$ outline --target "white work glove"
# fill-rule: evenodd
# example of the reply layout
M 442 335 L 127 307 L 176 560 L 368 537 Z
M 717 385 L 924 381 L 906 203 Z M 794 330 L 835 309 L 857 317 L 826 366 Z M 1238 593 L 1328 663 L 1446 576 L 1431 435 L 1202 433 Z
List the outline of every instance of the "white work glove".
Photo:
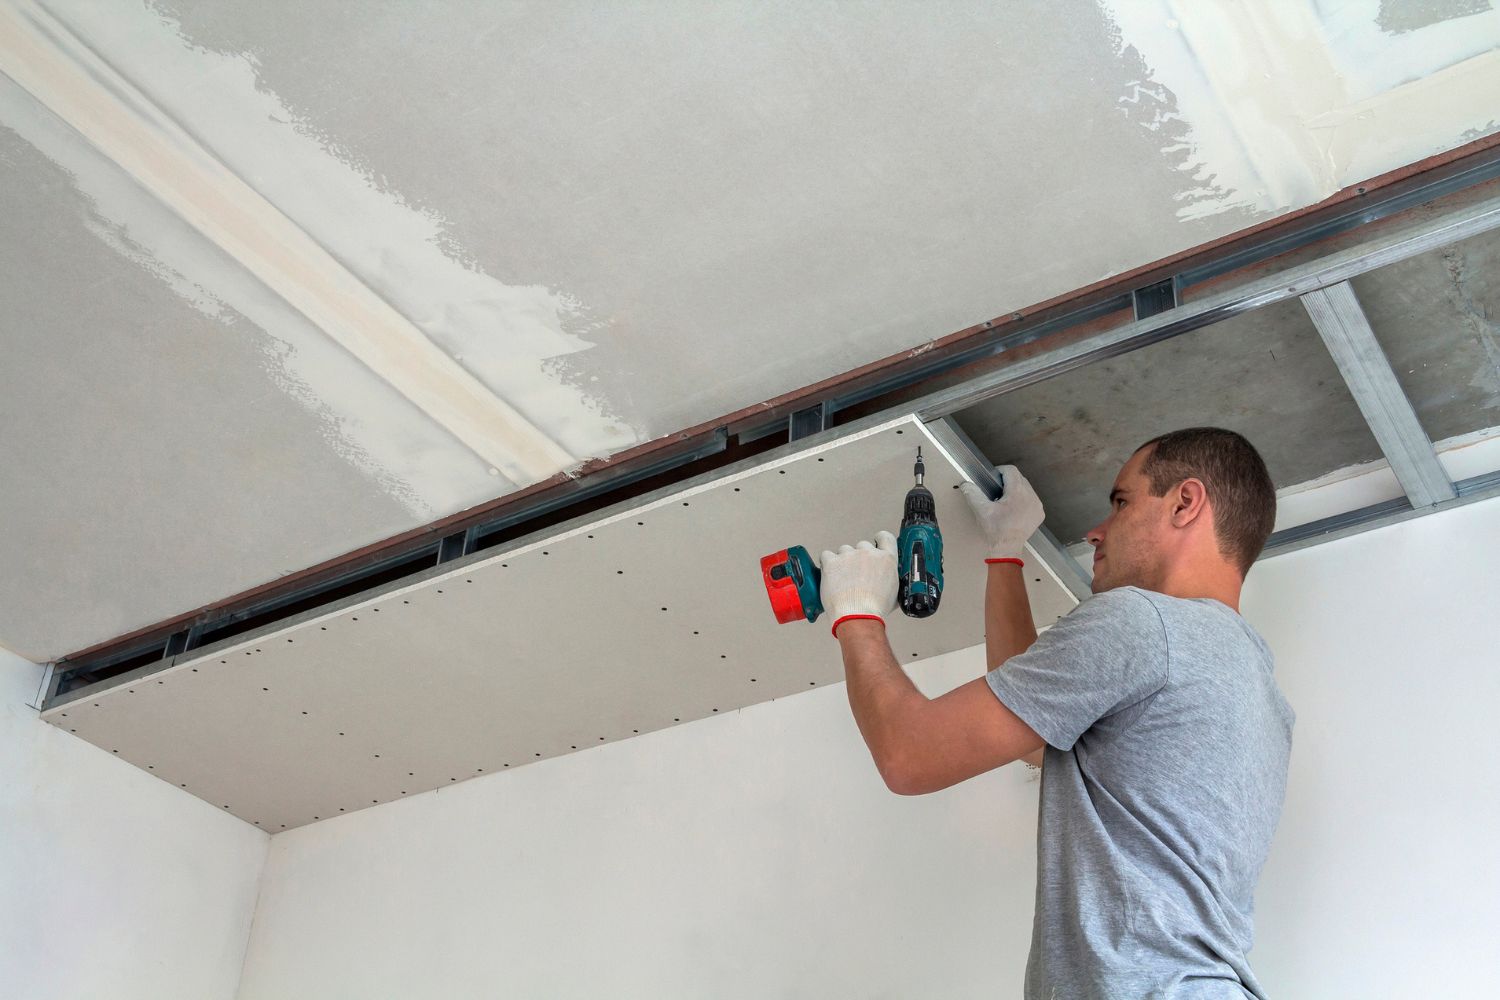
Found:
M 878 531 L 874 546 L 868 541 L 860 541 L 856 546 L 844 545 L 836 552 L 823 550 L 820 561 L 821 576 L 820 597 L 825 609 L 833 619 L 833 635 L 843 620 L 853 617 L 877 618 L 883 622 L 895 607 L 898 593 L 898 562 L 895 537 L 888 531 Z
M 967 481 L 961 485 L 961 490 L 972 510 L 988 546 L 987 559 L 1019 559 L 1023 557 L 1025 543 L 1040 527 L 1044 519 L 1043 507 L 1032 487 L 1014 465 L 997 467 L 1003 479 L 1003 496 L 992 502 L 979 487 Z

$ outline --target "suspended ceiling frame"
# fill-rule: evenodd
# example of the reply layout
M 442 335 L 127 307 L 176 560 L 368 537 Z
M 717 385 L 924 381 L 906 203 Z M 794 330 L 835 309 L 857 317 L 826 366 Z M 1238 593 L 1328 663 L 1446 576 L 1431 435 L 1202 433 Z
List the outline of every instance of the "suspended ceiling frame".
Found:
M 1071 342 L 1025 356 L 1011 364 L 836 427 L 826 428 L 831 405 L 795 412 L 790 419 L 791 442 L 727 468 L 734 470 L 776 461 L 810 447 L 819 447 L 910 413 L 950 437 L 952 415 L 983 400 L 1282 301 L 1298 298 L 1308 309 L 1407 496 L 1283 531 L 1273 536 L 1261 558 L 1412 517 L 1500 494 L 1500 474 L 1483 475 L 1452 484 L 1443 472 L 1431 442 L 1419 424 L 1346 284 L 1353 277 L 1500 228 L 1500 197 L 1492 197 L 1386 230 L 1349 248 L 1184 304 L 1177 301 L 1181 280 L 1175 276 L 1133 297 L 1139 319 L 1114 328 L 1080 335 Z M 46 704 L 51 707 L 67 687 L 68 679 L 140 658 L 139 649 L 116 645 L 86 657 L 71 657 L 52 665 Z M 472 525 L 459 534 L 431 543 L 439 565 L 473 551 L 479 538 L 520 522 L 537 510 L 509 511 L 494 522 Z M 197 624 L 151 646 L 161 658 L 131 671 L 129 677 L 156 670 L 193 647 Z M 1032 344 L 1051 328 L 971 349 L 993 354 Z M 1467 178 L 1450 178 L 1440 182 L 1448 189 L 1491 178 L 1495 163 L 1486 160 Z M 710 443 L 688 443 L 691 456 L 702 456 L 722 449 L 727 428 L 720 428 Z M 563 497 L 539 502 L 540 510 L 557 509 L 577 497 Z M 724 475 L 722 469 L 685 481 L 688 486 Z M 581 489 L 601 493 L 611 482 L 605 477 Z M 590 516 L 605 517 L 613 510 L 641 502 L 637 497 Z M 80 688 L 87 691 L 118 679 L 108 677 Z M 796 434 L 809 428 L 824 428 L 799 439 Z M 1062 568 L 1065 553 L 1050 561 Z M 966 441 L 953 447 L 974 450 Z M 1208 264 L 1203 273 L 1219 273 Z

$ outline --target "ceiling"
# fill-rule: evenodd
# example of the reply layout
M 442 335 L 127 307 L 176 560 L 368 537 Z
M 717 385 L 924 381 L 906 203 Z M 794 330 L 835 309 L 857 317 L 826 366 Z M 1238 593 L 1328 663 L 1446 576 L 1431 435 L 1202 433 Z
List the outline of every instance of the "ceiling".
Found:
M 1297 0 L 1253 10 L 1226 0 L 1108 0 L 1075 6 L 1066 20 L 1032 3 L 462 3 L 0 2 L 0 520 L 0 644 L 41 662 L 205 605 L 565 471 L 1314 203 L 1346 186 L 1500 130 L 1500 17 L 1487 2 L 1441 0 L 1398 12 L 1375 0 Z M 1061 537 L 1081 534 L 1100 470 L 1183 413 L 1247 427 L 1283 484 L 1374 457 L 1369 435 L 1296 306 L 1227 323 L 992 402 L 959 420 L 993 457 L 1034 469 Z M 1487 245 L 1402 265 L 1410 282 L 1379 275 L 1354 283 L 1431 433 L 1496 423 L 1494 249 Z

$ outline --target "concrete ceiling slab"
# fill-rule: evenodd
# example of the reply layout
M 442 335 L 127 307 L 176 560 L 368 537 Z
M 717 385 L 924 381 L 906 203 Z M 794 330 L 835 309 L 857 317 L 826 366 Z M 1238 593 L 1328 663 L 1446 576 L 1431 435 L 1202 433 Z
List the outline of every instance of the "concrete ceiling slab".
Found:
M 1382 458 L 1380 449 L 1300 302 L 1287 301 L 1010 392 L 954 415 L 982 452 L 998 464 L 1015 464 L 1025 473 L 1047 505 L 1047 524 L 1064 545 L 1076 542 L 1108 513 L 1108 493 L 1120 468 L 1138 446 L 1158 434 L 1191 426 L 1221 426 L 1244 434 L 1261 453 L 1278 488 L 1312 480 L 1330 470 Z
M 1048 501 L 1048 524 L 1065 544 L 1073 543 L 1107 514 L 1107 494 L 1116 472 L 1136 446 L 1158 434 L 1188 426 L 1222 426 L 1242 433 L 1261 451 L 1278 489 L 1311 482 L 1335 471 L 1384 458 L 1301 303 L 1289 300 L 996 398 L 956 414 L 957 421 L 992 461 L 1019 465 Z M 1374 331 L 1429 438 L 1438 443 L 1500 426 L 1500 325 L 1488 318 L 1500 314 L 1500 283 L 1495 282 L 1500 235 L 1490 233 L 1353 278 L 1352 284 Z
M 1433 253 L 1409 259 L 1351 282 L 1374 332 L 1429 437 L 1437 441 L 1500 425 L 1500 236 L 1491 232 Z
M 277 831 L 480 776 L 805 690 L 842 679 L 828 621 L 777 625 L 760 582 L 759 556 L 799 542 L 816 551 L 897 527 L 916 446 L 923 448 L 945 542 L 945 593 L 937 615 L 920 621 L 893 615 L 888 631 L 901 663 L 972 645 L 982 639 L 983 546 L 957 486 L 963 476 L 915 420 L 906 419 L 659 497 L 425 574 L 425 578 L 175 659 L 168 668 L 121 677 L 107 690 L 83 691 L 44 713 L 42 718 L 266 830 Z M 1035 621 L 1044 628 L 1077 603 L 1059 582 L 1033 560 L 1026 573 Z

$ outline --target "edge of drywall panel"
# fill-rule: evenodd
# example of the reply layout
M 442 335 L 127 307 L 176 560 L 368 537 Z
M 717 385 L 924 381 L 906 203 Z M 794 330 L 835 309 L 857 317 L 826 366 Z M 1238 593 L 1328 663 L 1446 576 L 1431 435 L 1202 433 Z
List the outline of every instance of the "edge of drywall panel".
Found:
M 881 414 L 817 433 L 769 452 L 655 491 L 476 552 L 416 572 L 395 582 L 387 583 L 269 623 L 262 626 L 49 698 L 42 707 L 43 719 L 77 701 L 95 697 L 147 677 L 163 675 L 199 661 L 237 651 L 284 630 L 337 617 L 350 610 L 372 602 L 395 597 L 429 583 L 460 575 L 476 563 L 517 555 L 672 502 L 788 464 L 894 428 L 915 427 L 929 441 L 921 422 L 913 413 L 892 418 Z

